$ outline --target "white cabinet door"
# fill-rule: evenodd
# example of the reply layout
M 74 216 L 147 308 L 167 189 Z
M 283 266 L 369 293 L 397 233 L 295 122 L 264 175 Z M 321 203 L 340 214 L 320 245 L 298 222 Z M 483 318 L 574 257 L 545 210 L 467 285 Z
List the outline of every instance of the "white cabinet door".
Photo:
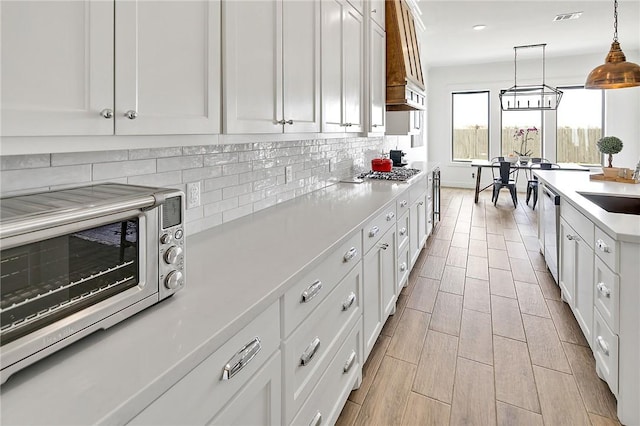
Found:
M 281 357 L 279 351 L 260 371 L 256 373 L 231 402 L 211 421 L 207 425 L 283 425 L 282 412 L 281 383 L 282 379 L 281 368 Z
M 327 0 L 321 2 L 322 16 L 322 132 L 362 132 L 364 83 L 364 72 L 363 63 L 364 59 L 363 18 L 355 9 L 344 0 Z
M 284 127 L 284 132 L 320 132 L 320 3 L 316 1 L 285 0 L 283 4 L 283 88 L 284 106 L 283 119 L 288 123 Z
M 562 291 L 562 297 L 573 310 L 574 305 L 575 283 L 575 269 L 577 254 L 576 242 L 573 238 L 578 234 L 561 217 L 559 229 L 559 279 L 559 285 Z
M 363 290 L 363 317 L 365 360 L 370 352 L 388 316 L 393 310 L 395 302 L 396 266 L 396 226 L 390 229 L 385 234 L 365 256 L 364 261 Z
M 282 119 L 282 1 L 224 1 L 222 14 L 224 24 L 223 43 L 223 117 L 225 133 L 281 133 L 284 127 L 277 122 Z
M 346 131 L 351 132 L 362 132 L 364 87 L 364 38 L 364 23 L 362 15 L 358 11 L 348 6 L 345 10 L 343 32 L 344 30 L 344 119 L 347 126 Z
M 344 132 L 343 122 L 343 111 L 342 82 L 343 77 L 342 62 L 342 28 L 344 0 L 325 0 L 321 2 L 322 24 L 322 126 L 322 132 Z
M 426 240 L 426 193 L 421 195 L 417 201 L 411 206 L 410 215 L 410 248 L 411 266 L 414 265 Z
M 592 345 L 593 314 L 594 306 L 594 293 L 595 289 L 594 280 L 594 251 L 581 239 L 576 239 L 576 245 L 575 280 L 574 307 L 574 315 L 584 334 L 588 343 Z
M 318 1 L 276 0 L 223 2 L 224 37 L 223 72 L 225 82 L 223 90 L 223 119 L 226 133 L 257 133 L 316 132 L 320 131 L 320 9 Z
M 3 136 L 82 135 L 113 135 L 113 118 L 103 118 L 100 112 L 113 110 L 113 15 L 114 7 L 113 2 L 84 0 L 40 2 L 3 0 L 0 4 L 1 26 L 1 111 L 2 121 L 0 127 Z
M 385 0 L 369 0 L 370 16 L 373 20 L 380 28 L 384 29 L 386 24 L 385 23 Z
M 205 134 L 220 133 L 220 0 L 165 1 L 131 0 L 122 1 L 118 0 L 116 4 L 115 28 L 116 77 L 115 108 L 116 134 Z
M 383 28 L 378 27 L 375 25 L 370 25 L 370 52 L 369 54 L 370 62 L 369 66 L 370 70 L 369 92 L 370 106 L 369 132 L 385 133 L 385 120 L 386 82 L 386 34 Z M 384 12 L 384 2 L 381 2 L 382 9 Z

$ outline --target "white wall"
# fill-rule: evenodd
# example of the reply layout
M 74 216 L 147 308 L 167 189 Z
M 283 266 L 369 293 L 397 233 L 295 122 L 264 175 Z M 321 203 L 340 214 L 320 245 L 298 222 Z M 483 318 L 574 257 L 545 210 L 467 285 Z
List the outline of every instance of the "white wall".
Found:
M 500 105 L 498 96 L 499 90 L 513 86 L 514 82 L 513 61 L 496 63 L 430 68 L 428 72 L 427 96 L 428 104 L 428 161 L 440 163 L 443 186 L 472 187 L 476 184 L 471 173 L 476 171 L 470 167 L 468 163 L 453 163 L 451 149 L 451 92 L 470 90 L 490 90 L 490 157 L 500 155 Z M 626 89 L 608 90 L 605 96 L 605 135 L 616 135 L 625 143 L 622 152 L 614 156 L 614 166 L 634 168 L 640 157 L 640 87 Z M 559 58 L 546 58 L 546 84 L 554 86 L 583 85 L 590 70 L 603 63 L 606 53 Z M 535 73 L 540 74 L 541 62 L 537 61 L 518 61 L 518 84 L 539 84 L 541 80 Z M 545 157 L 554 160 L 556 151 L 548 147 L 550 143 L 555 143 L 555 113 L 548 111 L 545 115 L 543 124 Z M 640 63 L 640 51 L 625 51 L 628 61 Z M 485 173 L 482 180 L 485 185 L 490 182 L 490 173 Z

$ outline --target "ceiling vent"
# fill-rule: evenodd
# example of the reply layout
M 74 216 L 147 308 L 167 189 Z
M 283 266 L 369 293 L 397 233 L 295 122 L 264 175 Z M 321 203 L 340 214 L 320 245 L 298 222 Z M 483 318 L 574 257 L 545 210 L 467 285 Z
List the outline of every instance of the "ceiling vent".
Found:
M 580 18 L 583 12 L 571 12 L 573 13 L 568 13 L 556 15 L 553 20 L 554 21 L 564 21 L 569 20 L 576 19 Z

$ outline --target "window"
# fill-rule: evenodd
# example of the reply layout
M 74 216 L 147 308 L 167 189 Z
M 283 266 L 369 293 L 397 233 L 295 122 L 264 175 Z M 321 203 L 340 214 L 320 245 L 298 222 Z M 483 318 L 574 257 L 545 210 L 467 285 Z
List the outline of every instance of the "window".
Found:
M 475 92 L 464 92 L 452 93 L 452 153 L 453 161 L 469 161 L 475 159 L 488 159 L 489 143 L 489 91 L 479 91 Z
M 542 111 L 538 110 L 530 111 L 502 111 L 501 146 L 501 155 L 506 156 L 512 155 L 534 157 L 542 157 Z
M 560 88 L 563 92 L 562 100 L 557 109 L 557 130 L 556 137 L 557 161 L 595 165 L 601 163 L 601 155 L 597 148 L 596 141 L 602 137 L 603 123 L 603 102 L 604 96 L 602 90 L 588 90 L 581 87 Z

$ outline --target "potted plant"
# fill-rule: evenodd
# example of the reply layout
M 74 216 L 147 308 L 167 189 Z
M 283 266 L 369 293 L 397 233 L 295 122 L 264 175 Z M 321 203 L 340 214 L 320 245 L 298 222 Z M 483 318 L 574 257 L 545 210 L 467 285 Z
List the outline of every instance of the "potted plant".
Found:
M 613 177 L 617 176 L 618 172 L 618 168 L 612 167 L 613 154 L 617 154 L 622 150 L 623 146 L 623 142 L 618 138 L 614 136 L 606 136 L 597 141 L 597 146 L 599 150 L 602 154 L 608 154 L 608 167 L 603 167 L 603 172 L 605 176 L 609 177 Z

